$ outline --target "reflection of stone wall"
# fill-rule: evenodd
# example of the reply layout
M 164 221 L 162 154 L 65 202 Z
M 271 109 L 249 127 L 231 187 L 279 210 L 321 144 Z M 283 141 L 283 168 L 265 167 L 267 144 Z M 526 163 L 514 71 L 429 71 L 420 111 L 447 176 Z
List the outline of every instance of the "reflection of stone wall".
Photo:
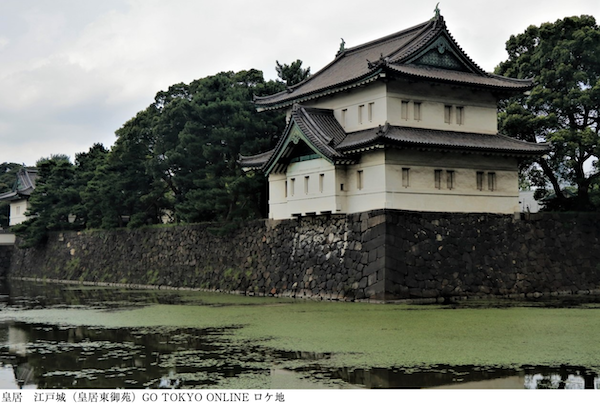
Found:
M 215 229 L 213 224 L 129 230 L 53 234 L 45 248 L 25 250 L 15 249 L 10 271 L 12 276 L 173 286 L 287 296 L 354 300 L 370 297 L 382 299 L 431 298 L 483 295 L 516 295 L 526 293 L 576 292 L 600 289 L 600 217 L 583 215 L 541 215 L 529 220 L 513 220 L 512 215 L 421 213 L 379 210 L 360 214 L 310 217 L 281 221 L 253 221 L 232 229 Z

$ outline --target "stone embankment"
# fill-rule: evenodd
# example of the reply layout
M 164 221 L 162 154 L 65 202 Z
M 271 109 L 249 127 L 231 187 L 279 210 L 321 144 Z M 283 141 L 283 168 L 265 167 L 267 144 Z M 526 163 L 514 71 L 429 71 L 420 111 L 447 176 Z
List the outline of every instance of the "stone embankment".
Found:
M 516 296 L 567 293 L 593 293 L 600 288 L 600 215 L 541 215 L 524 220 L 502 215 L 425 213 L 379 210 L 360 214 L 311 217 L 281 221 L 256 221 L 244 223 L 233 229 L 215 228 L 215 224 L 206 224 L 126 230 L 52 234 L 46 246 L 35 249 L 14 249 L 9 274 L 16 277 L 193 288 L 275 296 L 306 297 L 340 300 L 452 299 L 473 296 Z

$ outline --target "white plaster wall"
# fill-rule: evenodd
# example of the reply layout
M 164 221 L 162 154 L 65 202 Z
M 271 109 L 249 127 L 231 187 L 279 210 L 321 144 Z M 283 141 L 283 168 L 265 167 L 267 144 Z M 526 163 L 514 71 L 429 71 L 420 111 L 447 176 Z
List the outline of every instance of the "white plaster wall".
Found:
M 334 111 L 334 115 L 347 132 L 353 132 L 365 129 L 372 128 L 385 124 L 387 117 L 387 110 L 386 87 L 385 83 L 378 81 L 346 92 L 320 98 L 316 100 L 305 103 L 306 106 L 319 108 L 330 109 Z M 372 109 L 371 118 L 369 120 L 369 103 Z M 362 110 L 359 106 L 363 106 Z
M 385 198 L 386 189 L 385 154 L 384 150 L 380 149 L 364 153 L 361 157 L 361 163 L 346 167 L 347 177 L 347 208 L 345 213 L 352 213 L 384 208 L 386 203 Z M 362 171 L 362 188 L 359 188 L 359 171 Z
M 29 206 L 28 201 L 26 200 L 21 200 L 19 201 L 14 201 L 10 203 L 10 212 L 9 225 L 12 226 L 19 224 L 27 220 L 29 218 L 25 214 Z
M 497 134 L 497 101 L 491 94 L 441 85 L 432 85 L 424 83 L 410 83 L 402 81 L 395 81 L 388 84 L 387 99 L 387 119 L 390 124 L 395 125 L 442 130 L 448 130 L 476 133 Z M 446 123 L 444 108 L 447 104 L 452 107 L 452 118 L 450 123 Z M 463 122 L 459 125 L 456 120 L 457 107 L 463 107 Z M 401 114 L 401 107 L 402 101 L 408 102 L 408 113 L 405 120 Z M 420 120 L 416 120 L 414 114 L 414 106 L 416 102 L 421 104 Z
M 269 217 L 273 219 L 281 219 L 299 215 L 331 213 L 335 213 L 344 208 L 343 203 L 338 200 L 340 192 L 336 192 L 336 185 L 341 181 L 345 181 L 337 173 L 335 167 L 324 159 L 314 159 L 290 164 L 285 174 L 270 174 L 269 179 L 270 200 L 269 205 Z
M 519 211 L 518 192 L 518 164 L 516 159 L 511 158 L 455 153 L 421 153 L 404 150 L 388 150 L 386 168 L 387 208 L 425 211 L 482 212 L 510 214 Z M 402 180 L 402 168 L 409 168 L 409 186 L 404 188 Z M 494 190 L 488 190 L 488 173 L 494 173 L 496 178 Z M 441 185 L 438 190 L 435 185 L 435 170 L 441 170 Z M 484 172 L 482 190 L 477 187 L 477 171 Z M 449 189 L 447 179 L 448 171 L 454 171 L 453 189 Z
M 385 208 L 390 209 L 443 212 L 480 212 L 510 214 L 519 211 L 517 159 L 513 158 L 486 156 L 473 154 L 422 152 L 408 150 L 380 149 L 364 153 L 359 164 L 335 167 L 323 159 L 318 159 L 294 163 L 289 166 L 287 174 L 271 174 L 270 179 L 270 218 L 279 219 L 313 214 L 334 213 L 353 213 Z M 409 168 L 409 179 L 408 188 L 403 185 L 402 168 Z M 489 190 L 487 175 L 494 172 L 496 189 Z M 449 190 L 447 179 L 448 171 L 454 171 L 454 185 Z M 441 170 L 441 185 L 439 189 L 435 186 L 435 170 Z M 482 190 L 477 188 L 477 171 L 484 173 Z M 319 179 L 323 175 L 322 190 Z M 308 176 L 308 189 L 304 188 Z M 286 180 L 288 188 L 286 197 L 285 188 Z M 362 181 L 358 180 L 361 171 Z
M 435 85 L 398 80 L 387 83 L 379 81 L 348 91 L 306 102 L 305 106 L 332 109 L 336 118 L 348 133 L 383 125 L 387 122 L 393 125 L 476 133 L 497 134 L 497 100 L 489 93 L 444 85 Z M 446 124 L 444 108 L 447 104 L 452 107 L 452 121 Z M 408 109 L 406 119 L 402 119 L 401 110 L 402 101 L 408 102 Z M 463 120 L 461 124 L 456 122 L 457 107 L 463 107 Z M 415 103 L 420 103 L 420 119 L 415 119 Z M 373 109 L 369 120 L 369 108 Z

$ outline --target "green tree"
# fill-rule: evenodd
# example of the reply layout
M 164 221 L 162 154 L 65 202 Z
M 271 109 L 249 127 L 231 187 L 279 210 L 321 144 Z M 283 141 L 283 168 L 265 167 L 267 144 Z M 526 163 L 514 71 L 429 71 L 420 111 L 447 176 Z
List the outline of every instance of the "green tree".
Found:
M 528 27 L 524 33 L 511 37 L 505 46 L 510 57 L 496 68 L 496 73 L 522 79 L 534 78 L 534 86 L 528 94 L 511 99 L 503 105 L 498 119 L 501 132 L 520 139 L 532 142 L 551 142 L 552 150 L 548 156 L 527 163 L 525 168 L 533 185 L 542 186 L 550 184 L 556 196 L 555 209 L 592 210 L 589 192 L 600 175 L 597 159 L 600 155 L 600 30 L 593 16 L 570 17 L 551 23 Z M 576 186 L 576 197 L 569 198 L 564 191 L 566 186 Z
M 280 79 L 283 80 L 288 87 L 295 85 L 306 79 L 311 75 L 310 71 L 310 67 L 303 69 L 302 66 L 302 61 L 298 59 L 290 64 L 280 64 L 279 61 L 276 61 L 276 71 Z
M 264 95 L 283 90 L 283 84 L 264 80 L 262 72 L 255 70 L 236 72 L 224 72 L 185 84 L 181 83 L 157 94 L 154 103 L 117 131 L 118 139 L 111 153 L 110 162 L 114 162 L 116 156 L 128 154 L 129 158 L 121 158 L 121 182 L 135 177 L 136 185 L 143 187 L 133 199 L 144 203 L 136 207 L 138 213 L 150 211 L 152 220 L 166 212 L 171 212 L 177 222 L 222 221 L 260 216 L 265 210 L 263 205 L 266 183 L 264 176 L 244 174 L 237 163 L 239 154 L 251 154 L 268 149 L 285 124 L 283 114 L 276 112 L 257 113 L 251 101 L 254 95 Z M 125 170 L 126 165 L 136 171 L 132 172 Z
M 27 221 L 13 227 L 13 231 L 24 240 L 23 246 L 27 247 L 43 243 L 47 238 L 48 231 L 65 230 L 75 229 L 75 225 L 68 220 L 72 207 L 79 203 L 79 195 L 74 187 L 75 173 L 75 167 L 69 160 L 68 156 L 62 155 L 54 155 L 49 158 L 40 159 L 36 164 L 38 171 L 38 176 L 36 182 L 36 187 L 29 200 L 30 206 L 26 214 L 30 217 Z
M 109 154 L 109 150 L 105 148 L 102 144 L 96 143 L 87 152 L 75 154 L 75 176 L 73 185 L 79 195 L 79 201 L 71 209 L 71 214 L 76 225 L 80 228 L 100 228 L 101 226 L 104 213 L 102 209 L 103 205 L 101 201 L 102 194 L 95 194 L 93 187 L 97 178 L 106 164 Z

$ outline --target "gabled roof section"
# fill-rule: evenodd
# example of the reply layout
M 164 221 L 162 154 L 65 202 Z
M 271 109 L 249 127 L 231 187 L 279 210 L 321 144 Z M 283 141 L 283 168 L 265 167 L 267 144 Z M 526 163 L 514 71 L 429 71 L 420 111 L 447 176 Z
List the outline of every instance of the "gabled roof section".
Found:
M 25 199 L 29 197 L 35 188 L 35 184 L 37 177 L 37 169 L 24 167 L 17 172 L 16 180 L 12 191 L 7 192 L 0 195 L 0 201 L 4 200 L 7 201 Z
M 487 73 L 468 57 L 449 32 L 442 16 L 437 16 L 431 20 L 385 37 L 339 52 L 334 60 L 322 69 L 301 83 L 290 87 L 285 91 L 264 97 L 256 97 L 254 101 L 258 109 L 275 109 L 288 107 L 295 103 L 300 103 L 369 83 L 383 77 L 392 76 L 421 79 L 484 88 L 509 94 L 522 92 L 532 87 L 532 80 L 518 80 Z
M 262 169 L 266 175 L 272 172 L 279 172 L 283 170 L 295 159 L 318 157 L 323 158 L 333 164 L 354 162 L 354 158 L 348 158 L 335 149 L 346 138 L 346 133 L 335 118 L 332 110 L 302 107 L 296 104 L 293 108 L 290 120 L 281 138 L 273 150 L 254 156 L 240 156 L 239 163 L 246 169 Z
M 541 155 L 550 151 L 550 146 L 546 143 L 534 143 L 526 142 L 498 134 L 493 135 L 417 128 L 386 125 L 378 128 L 365 130 L 348 134 L 346 138 L 337 146 L 340 152 L 351 155 L 374 147 L 387 145 L 391 146 L 432 150 L 438 150 L 466 152 L 507 155 L 520 157 Z

